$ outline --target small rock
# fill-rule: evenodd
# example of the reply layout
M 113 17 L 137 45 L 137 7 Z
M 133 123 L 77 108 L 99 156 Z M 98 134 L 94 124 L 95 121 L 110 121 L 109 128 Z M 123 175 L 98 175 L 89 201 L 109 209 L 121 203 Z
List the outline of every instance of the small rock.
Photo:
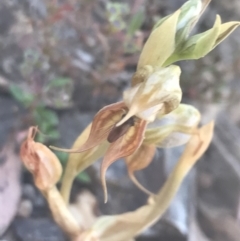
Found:
M 45 209 L 47 205 L 46 201 L 40 191 L 35 188 L 32 184 L 27 184 L 29 183 L 25 184 L 24 183 L 23 190 L 23 195 L 22 195 L 24 200 L 27 200 L 31 202 L 33 207 L 34 214 L 38 213 L 40 208 L 40 210 Z M 39 211 L 41 212 L 43 211 Z
M 21 218 L 17 218 L 14 223 L 14 227 L 13 228 L 15 229 L 16 235 L 19 239 L 19 241 L 65 241 L 68 239 L 66 239 L 64 234 L 60 228 L 51 220 L 47 218 L 34 219 L 30 218 L 30 219 Z
M 33 206 L 31 201 L 26 199 L 27 200 L 22 200 L 20 203 L 18 211 L 18 215 L 22 217 L 30 217 L 31 214 L 33 209 Z
M 60 146 L 67 147 L 71 147 L 73 143 L 81 132 L 82 132 L 87 125 L 91 122 L 94 115 L 94 113 L 87 113 L 79 112 L 72 110 L 68 110 L 62 112 L 59 118 L 60 123 L 59 124 L 59 131 L 62 138 L 59 141 L 58 145 Z
M 33 201 L 36 195 L 35 188 L 30 184 L 24 184 L 23 188 L 22 189 L 22 194 L 24 198 L 29 199 L 32 201 Z

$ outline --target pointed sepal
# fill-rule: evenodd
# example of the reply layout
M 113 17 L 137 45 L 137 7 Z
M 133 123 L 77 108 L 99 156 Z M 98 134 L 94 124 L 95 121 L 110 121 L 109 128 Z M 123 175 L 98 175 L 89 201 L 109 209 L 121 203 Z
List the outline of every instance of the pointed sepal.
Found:
M 147 123 L 146 121 L 135 118 L 133 126 L 129 126 L 128 131 L 114 142 L 110 145 L 106 153 L 102 162 L 101 169 L 101 180 L 104 192 L 105 200 L 105 204 L 107 201 L 107 190 L 105 178 L 106 170 L 107 172 L 108 167 L 118 159 L 121 158 L 128 156 L 132 154 L 139 148 L 142 143 Z
M 139 171 L 145 168 L 150 164 L 153 159 L 155 152 L 156 148 L 155 145 L 150 145 L 142 144 L 138 150 L 136 150 L 136 152 L 129 156 L 125 158 L 125 160 L 127 167 L 128 173 L 130 178 L 137 187 L 148 195 L 154 195 L 153 193 L 148 190 L 139 183 L 134 174 L 137 171 Z

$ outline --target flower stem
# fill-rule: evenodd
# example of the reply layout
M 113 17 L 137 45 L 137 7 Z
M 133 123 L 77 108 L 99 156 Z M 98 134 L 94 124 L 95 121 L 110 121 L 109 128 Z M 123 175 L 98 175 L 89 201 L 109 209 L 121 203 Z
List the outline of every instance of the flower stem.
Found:
M 54 219 L 59 226 L 74 239 L 80 235 L 83 231 L 83 228 L 79 226 L 77 222 L 69 211 L 67 206 L 56 186 L 53 187 L 43 192 L 43 193 L 47 200 Z

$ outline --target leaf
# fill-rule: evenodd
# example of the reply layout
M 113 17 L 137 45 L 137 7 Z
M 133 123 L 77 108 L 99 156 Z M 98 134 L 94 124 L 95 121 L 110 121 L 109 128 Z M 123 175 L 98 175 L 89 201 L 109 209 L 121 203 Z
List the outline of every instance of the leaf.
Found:
M 39 126 L 43 124 L 43 123 L 47 123 L 47 127 L 50 126 L 55 126 L 59 124 L 59 120 L 57 115 L 54 111 L 50 110 L 47 109 L 42 107 L 38 107 L 34 112 L 34 117 L 36 121 L 39 125 Z
M 187 145 L 185 150 L 178 163 L 170 175 L 162 188 L 150 203 L 134 211 L 119 215 L 109 216 L 104 216 L 99 218 L 93 227 L 89 231 L 89 237 L 98 237 L 99 241 L 118 241 L 127 240 L 134 237 L 151 225 L 155 223 L 163 214 L 165 212 L 176 193 L 182 181 L 192 167 L 205 151 L 209 145 L 213 134 L 213 121 L 199 129 L 198 135 L 193 135 Z
M 56 129 L 51 128 L 48 132 L 48 136 L 49 138 L 48 139 L 54 140 L 58 140 L 60 137 L 60 132 Z
M 40 142 L 46 142 L 46 140 L 55 140 L 59 139 L 60 135 L 59 131 L 57 130 L 57 126 L 59 122 L 58 115 L 54 111 L 46 109 L 45 107 L 40 106 L 35 109 L 34 108 L 33 115 L 35 120 L 39 128 L 44 133 L 46 133 L 46 135 L 40 135 L 37 137 L 37 141 Z
M 72 82 L 72 79 L 69 78 L 59 77 L 57 78 L 56 78 L 50 81 L 48 85 L 47 86 L 48 88 L 57 87 L 63 87 L 67 85 Z
M 90 177 L 87 173 L 88 172 L 82 171 L 84 172 L 79 173 L 76 178 L 81 182 L 84 183 L 90 183 L 91 182 L 91 178 Z
M 215 23 L 212 29 L 209 30 L 203 33 L 195 35 L 188 40 L 184 48 L 183 53 L 183 54 L 190 55 L 191 55 L 191 58 L 196 59 L 200 58 L 204 56 L 211 51 L 218 37 L 220 30 L 221 23 L 221 19 L 219 15 L 217 15 Z
M 171 56 L 169 58 L 164 65 L 168 65 L 177 61 L 181 60 L 194 59 L 198 59 L 203 57 L 207 54 L 212 50 L 217 39 L 220 31 L 221 25 L 221 19 L 219 15 L 217 15 L 215 23 L 213 27 L 207 31 L 204 32 L 193 36 L 188 39 L 181 48 L 177 49 L 177 51 Z
M 175 47 L 175 38 L 177 22 L 180 11 L 178 10 L 168 18 L 158 27 L 153 30 L 144 46 L 140 56 L 137 68 L 138 70 L 146 65 L 150 65 L 154 67 L 156 66 L 160 67 L 169 57 L 174 51 Z
M 57 152 L 55 153 L 58 158 L 63 165 L 66 164 L 68 157 L 68 153 L 62 152 Z
M 34 95 L 24 90 L 18 86 L 13 84 L 11 86 L 10 84 L 9 90 L 12 95 L 15 99 L 21 103 L 26 107 L 30 105 L 33 101 L 34 99 Z
M 128 35 L 132 35 L 138 30 L 139 30 L 142 25 L 144 21 L 145 17 L 144 11 L 142 11 L 144 10 L 140 11 L 133 15 L 133 16 L 127 29 Z
M 188 39 L 185 44 L 179 47 L 169 58 L 164 65 L 168 65 L 177 61 L 181 60 L 194 59 L 198 59 L 203 57 L 211 51 L 226 38 L 240 25 L 240 22 L 235 21 L 222 24 L 221 23 L 221 19 L 217 14 L 217 17 L 214 25 L 213 28 L 207 31 L 193 36 Z
M 101 180 L 104 192 L 105 200 L 105 204 L 107 201 L 107 189 L 106 185 L 105 176 L 107 170 L 110 165 L 118 159 L 124 157 L 128 156 L 134 153 L 134 151 L 138 149 L 142 142 L 144 137 L 145 127 L 146 129 L 147 122 L 143 121 L 144 120 L 136 119 L 135 122 L 134 126 L 131 126 L 126 133 L 126 134 L 117 139 L 116 141 L 111 144 L 110 145 L 106 153 L 102 162 L 101 169 Z

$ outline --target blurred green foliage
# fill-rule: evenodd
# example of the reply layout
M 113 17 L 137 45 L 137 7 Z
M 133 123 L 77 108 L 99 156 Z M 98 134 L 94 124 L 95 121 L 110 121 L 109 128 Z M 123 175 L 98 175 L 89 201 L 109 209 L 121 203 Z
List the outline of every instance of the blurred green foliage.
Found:
M 60 134 L 57 128 L 59 122 L 57 114 L 53 111 L 41 106 L 39 106 L 33 110 L 33 116 L 41 132 L 46 133 L 46 137 L 45 135 L 38 135 L 37 140 L 37 141 L 42 142 L 58 140 L 60 138 Z
M 130 9 L 132 9 L 130 5 L 126 3 L 116 2 L 107 2 L 106 8 L 107 10 L 107 16 L 112 28 L 112 31 L 115 32 L 124 31 L 124 42 L 123 44 L 124 48 L 124 52 L 129 54 L 137 52 L 141 50 L 142 46 L 138 46 L 134 38 L 136 33 L 140 29 L 146 18 L 144 8 L 140 8 L 137 13 L 131 13 Z M 125 23 L 129 22 L 129 24 Z
M 141 10 L 133 15 L 127 28 L 127 32 L 129 36 L 130 35 L 133 36 L 137 30 L 138 31 L 140 29 L 145 19 L 145 14 L 143 9 L 141 9 Z
M 61 77 L 57 77 L 50 81 L 46 87 L 47 88 L 60 87 L 64 87 L 69 84 L 72 83 L 72 79 L 70 78 Z
M 45 143 L 47 141 L 51 141 L 59 139 L 60 135 L 58 130 L 57 129 L 58 124 L 59 122 L 58 117 L 55 111 L 46 108 L 42 102 L 37 99 L 33 94 L 17 85 L 11 84 L 9 90 L 10 92 L 13 97 L 27 109 L 29 110 L 32 117 L 33 117 L 34 121 L 39 128 L 42 133 L 47 134 L 45 135 L 38 135 L 37 140 L 37 141 Z
M 11 84 L 9 88 L 9 90 L 12 96 L 19 102 L 25 106 L 23 107 L 27 107 L 31 105 L 30 104 L 34 101 L 34 95 L 31 93 L 24 90 L 20 87 L 14 84 Z
M 115 2 L 107 2 L 106 8 L 107 10 L 108 19 L 112 26 L 112 30 L 115 31 L 120 31 L 126 29 L 126 23 L 123 18 L 130 12 L 129 5 L 125 3 Z

